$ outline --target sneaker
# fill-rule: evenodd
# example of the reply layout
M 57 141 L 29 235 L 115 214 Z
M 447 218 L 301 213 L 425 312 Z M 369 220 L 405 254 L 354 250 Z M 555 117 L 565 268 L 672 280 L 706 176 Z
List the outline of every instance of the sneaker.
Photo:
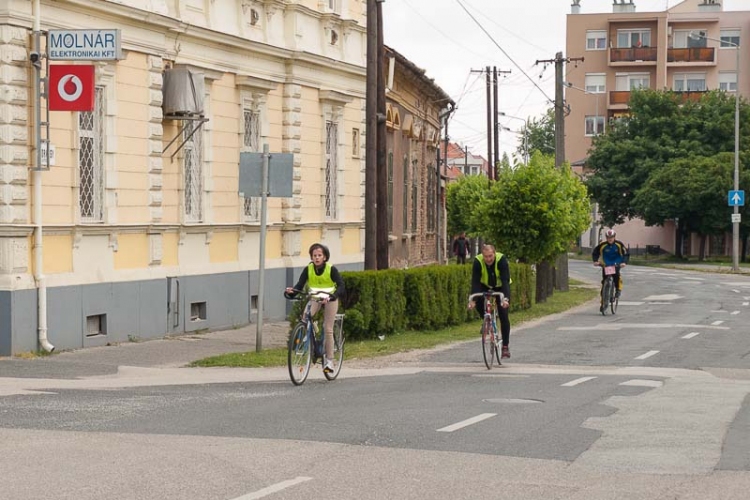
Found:
M 511 357 L 510 353 L 509 348 L 507 345 L 503 345 L 505 346 L 502 346 L 501 358 L 504 359 L 510 358 Z
M 323 373 L 333 373 L 334 371 L 334 366 L 332 361 L 331 360 L 327 360 L 324 365 L 323 371 L 325 372 Z
M 621 295 L 621 291 L 619 290 L 617 290 L 615 294 L 615 298 L 618 299 L 619 299 Z

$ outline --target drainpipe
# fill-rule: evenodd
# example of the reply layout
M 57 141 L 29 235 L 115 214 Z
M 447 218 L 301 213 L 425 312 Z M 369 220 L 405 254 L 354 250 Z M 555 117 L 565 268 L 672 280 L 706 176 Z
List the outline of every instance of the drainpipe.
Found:
M 41 90 L 40 86 L 41 72 L 41 56 L 32 63 L 34 70 L 34 103 L 35 121 L 34 125 L 35 133 L 35 147 L 33 175 L 33 209 L 35 229 L 34 234 L 34 275 L 37 288 L 38 316 L 38 344 L 45 352 L 53 352 L 55 348 L 47 339 L 47 294 L 45 278 L 43 272 L 43 257 L 42 186 L 41 153 Z M 41 55 L 40 39 L 41 33 L 41 13 L 40 0 L 33 0 L 33 46 L 32 51 Z

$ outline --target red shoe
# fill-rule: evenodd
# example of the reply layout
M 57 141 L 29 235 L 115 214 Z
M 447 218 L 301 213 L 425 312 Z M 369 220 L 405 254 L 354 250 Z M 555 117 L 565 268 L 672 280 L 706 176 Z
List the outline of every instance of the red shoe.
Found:
M 502 346 L 501 357 L 502 359 L 506 359 L 511 357 L 510 353 L 509 348 L 507 345 L 503 345 L 505 346 Z

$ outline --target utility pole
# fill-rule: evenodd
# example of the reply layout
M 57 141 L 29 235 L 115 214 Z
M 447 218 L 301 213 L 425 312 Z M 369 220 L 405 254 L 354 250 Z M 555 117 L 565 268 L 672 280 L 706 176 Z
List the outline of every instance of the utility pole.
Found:
M 512 72 L 499 70 L 498 71 L 497 67 L 493 67 L 494 106 L 494 110 L 491 111 L 494 122 L 494 156 L 493 171 L 494 179 L 498 179 L 498 171 L 500 162 L 499 139 L 499 97 L 498 74 L 508 74 Z
M 366 270 L 377 270 L 377 193 L 378 189 L 377 176 L 377 116 L 378 112 L 377 103 L 377 62 L 378 58 L 377 15 L 376 0 L 367 0 L 367 57 L 366 80 L 366 136 L 365 189 L 365 249 L 364 262 Z
M 377 243 L 376 256 L 377 269 L 389 269 L 389 240 L 388 207 L 388 186 L 386 156 L 386 138 L 385 111 L 386 107 L 385 98 L 384 47 L 382 4 L 384 0 L 375 0 L 376 5 L 377 45 L 377 142 L 376 162 L 377 168 L 377 235 L 376 239 Z
M 491 84 L 490 67 L 486 66 L 486 87 L 487 117 L 487 160 L 489 164 L 488 178 L 494 181 L 493 155 L 492 151 L 493 147 L 493 122 L 492 113 L 491 90 Z

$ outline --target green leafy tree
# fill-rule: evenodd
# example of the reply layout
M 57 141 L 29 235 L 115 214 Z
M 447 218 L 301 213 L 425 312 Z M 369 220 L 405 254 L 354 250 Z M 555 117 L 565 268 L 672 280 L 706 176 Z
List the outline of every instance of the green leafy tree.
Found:
M 500 170 L 498 181 L 492 184 L 489 191 L 480 203 L 477 220 L 487 241 L 495 244 L 497 248 L 511 258 L 531 263 L 547 263 L 568 250 L 569 246 L 590 224 L 590 205 L 585 186 L 572 172 L 567 165 L 559 169 L 554 166 L 554 157 L 536 152 L 528 164 Z M 543 302 L 552 292 L 551 275 L 537 272 L 537 302 Z
M 526 123 L 520 132 L 521 136 L 521 143 L 517 149 L 517 153 L 520 157 L 525 158 L 528 150 L 529 159 L 536 151 L 546 155 L 554 155 L 555 151 L 555 129 L 554 108 L 549 108 L 543 117 L 539 118 L 528 119 Z
M 447 185 L 446 204 L 448 233 L 453 235 L 465 232 L 471 236 L 477 236 L 481 233 L 480 226 L 476 226 L 475 215 L 481 202 L 489 188 L 489 182 L 486 177 L 478 175 L 469 175 L 461 177 Z

